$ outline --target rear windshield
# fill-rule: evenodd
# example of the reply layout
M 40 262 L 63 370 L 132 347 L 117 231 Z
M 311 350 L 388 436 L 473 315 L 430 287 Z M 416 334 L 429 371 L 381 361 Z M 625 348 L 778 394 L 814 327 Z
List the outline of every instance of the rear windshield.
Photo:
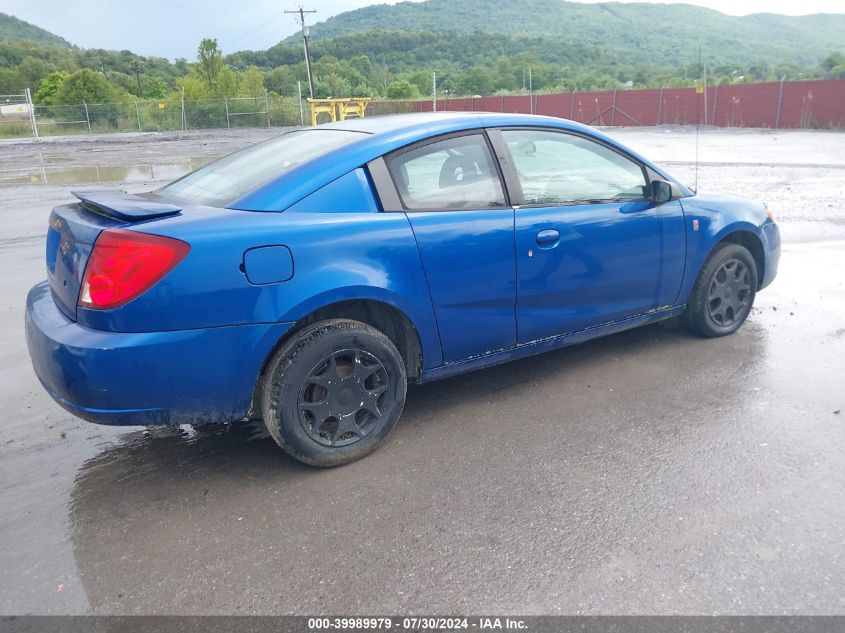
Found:
M 278 177 L 315 157 L 362 138 L 362 133 L 342 130 L 302 130 L 288 133 L 231 154 L 190 173 L 158 190 L 163 195 L 185 201 L 220 207 L 231 203 L 262 185 Z

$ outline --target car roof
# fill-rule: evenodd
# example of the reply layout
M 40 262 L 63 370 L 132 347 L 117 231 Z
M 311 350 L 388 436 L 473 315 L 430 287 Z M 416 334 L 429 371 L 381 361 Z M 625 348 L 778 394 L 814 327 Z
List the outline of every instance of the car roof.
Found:
M 443 131 L 454 130 L 456 126 L 481 127 L 512 126 L 516 125 L 565 127 L 581 130 L 588 130 L 586 126 L 560 118 L 535 115 L 487 112 L 442 112 L 407 113 L 350 119 L 320 125 L 311 129 L 336 129 L 362 132 L 370 134 L 386 134 L 394 132 L 422 129 L 433 135 Z

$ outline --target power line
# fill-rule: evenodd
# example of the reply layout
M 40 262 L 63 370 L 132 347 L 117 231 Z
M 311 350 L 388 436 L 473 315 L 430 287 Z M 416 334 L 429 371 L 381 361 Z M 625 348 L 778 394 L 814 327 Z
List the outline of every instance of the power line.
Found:
M 235 35 L 220 39 L 219 43 L 222 50 L 233 52 L 237 52 L 242 42 L 249 41 L 253 43 L 268 36 L 274 31 L 284 27 L 281 23 L 281 18 L 275 16 L 259 26 L 251 26 Z
M 314 87 L 311 68 L 308 44 L 308 29 L 305 23 L 305 13 L 316 13 L 316 10 L 304 10 L 301 4 L 297 10 L 285 10 L 284 13 L 289 14 L 298 14 L 302 30 L 305 60 L 309 85 L 310 97 L 313 99 L 315 95 Z

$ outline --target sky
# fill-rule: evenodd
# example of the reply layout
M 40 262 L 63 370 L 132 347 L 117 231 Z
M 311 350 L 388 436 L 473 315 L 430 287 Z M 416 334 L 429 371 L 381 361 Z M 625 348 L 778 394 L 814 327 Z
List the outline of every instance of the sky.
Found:
M 205 37 L 216 37 L 224 53 L 247 49 L 258 50 L 266 49 L 298 29 L 294 16 L 284 14 L 283 10 L 297 8 L 296 0 L 148 0 L 63 0 L 0 0 L 0 10 L 48 30 L 81 47 L 117 50 L 127 49 L 139 54 L 194 60 L 199 40 Z M 686 4 L 696 4 L 734 15 L 765 12 L 799 15 L 814 13 L 845 13 L 845 2 L 839 0 L 687 0 Z M 303 0 L 305 8 L 318 10 L 306 20 L 312 23 L 342 12 L 376 3 L 371 0 Z M 601 0 L 580 0 L 595 3 Z

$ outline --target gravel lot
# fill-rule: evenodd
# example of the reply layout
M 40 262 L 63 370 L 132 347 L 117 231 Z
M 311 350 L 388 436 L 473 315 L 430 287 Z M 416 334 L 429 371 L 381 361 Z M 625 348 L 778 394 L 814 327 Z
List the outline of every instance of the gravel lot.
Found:
M 699 189 L 731 192 L 767 201 L 781 224 L 785 243 L 779 278 L 760 295 L 748 324 L 733 337 L 708 341 L 693 338 L 669 322 L 410 390 L 404 417 L 386 446 L 361 462 L 333 470 L 312 470 L 288 459 L 256 425 L 145 430 L 91 425 L 64 412 L 45 395 L 30 367 L 22 330 L 25 292 L 44 277 L 44 233 L 50 208 L 67 200 L 78 183 L 121 184 L 131 191 L 147 190 L 217 156 L 278 132 L 263 130 L 113 137 L 0 144 L 0 328 L 0 408 L 6 415 L 0 449 L 0 613 L 199 614 L 285 613 L 758 614 L 845 614 L 845 311 L 845 135 L 830 131 L 705 130 L 699 134 Z M 672 127 L 607 130 L 690 184 L 695 178 L 696 131 Z

